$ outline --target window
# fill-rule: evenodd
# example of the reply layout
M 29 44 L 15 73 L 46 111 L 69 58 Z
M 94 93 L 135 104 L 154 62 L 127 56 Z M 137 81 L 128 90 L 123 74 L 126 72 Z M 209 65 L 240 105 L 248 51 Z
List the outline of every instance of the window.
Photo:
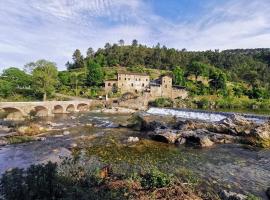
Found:
M 119 80 L 121 80 L 121 77 L 119 77 Z
M 131 86 L 133 87 L 134 85 L 132 82 Z
M 127 79 L 130 80 L 130 78 Z
M 148 79 L 145 80 L 148 81 Z
M 165 88 L 167 88 L 167 85 L 165 85 Z
M 146 85 L 143 83 L 142 86 L 143 87 Z
M 136 80 L 137 82 L 137 77 Z
M 141 79 L 138 80 L 141 81 Z

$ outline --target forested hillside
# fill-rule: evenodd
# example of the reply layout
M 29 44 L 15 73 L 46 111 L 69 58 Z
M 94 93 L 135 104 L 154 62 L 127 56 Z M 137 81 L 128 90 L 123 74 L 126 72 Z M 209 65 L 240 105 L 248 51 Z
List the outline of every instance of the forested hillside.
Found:
M 132 45 L 124 45 L 124 41 L 120 40 L 118 44 L 111 44 L 107 43 L 104 48 L 100 48 L 95 53 L 92 48 L 89 48 L 85 59 L 92 58 L 94 57 L 102 66 L 106 66 L 113 67 L 118 65 L 126 67 L 141 66 L 148 68 L 171 70 L 176 66 L 180 66 L 184 71 L 188 71 L 189 66 L 195 61 L 218 68 L 225 72 L 226 72 L 228 80 L 239 81 L 244 81 L 249 84 L 254 83 L 268 87 L 268 83 L 270 82 L 270 49 L 240 49 L 220 51 L 219 50 L 198 52 L 192 51 L 188 51 L 185 49 L 180 50 L 168 48 L 159 44 L 153 47 L 149 47 L 139 44 L 135 39 L 132 43 Z M 80 65 L 74 65 L 67 63 L 69 69 L 80 67 Z

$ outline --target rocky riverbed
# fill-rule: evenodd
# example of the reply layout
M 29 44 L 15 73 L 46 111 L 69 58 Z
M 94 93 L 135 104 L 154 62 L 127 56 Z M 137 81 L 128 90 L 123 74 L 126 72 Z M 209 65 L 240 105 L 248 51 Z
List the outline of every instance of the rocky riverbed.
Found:
M 96 113 L 92 112 L 74 115 L 62 115 L 54 118 L 32 121 L 32 130 L 35 126 L 39 133 L 34 137 L 40 137 L 45 139 L 37 141 L 33 140 L 27 143 L 8 145 L 0 147 L 0 173 L 10 168 L 17 167 L 26 167 L 32 164 L 46 162 L 50 160 L 57 161 L 62 157 L 79 154 L 90 159 L 97 158 L 100 162 L 112 164 L 114 172 L 122 174 L 135 170 L 146 169 L 150 166 L 154 166 L 165 172 L 171 173 L 180 178 L 185 184 L 215 195 L 223 195 L 224 199 L 230 196 L 241 194 L 247 197 L 250 193 L 267 200 L 266 192 L 270 184 L 270 150 L 258 147 L 262 138 L 268 137 L 268 123 L 258 123 L 236 115 L 229 118 L 225 118 L 220 121 L 211 122 L 202 120 L 186 119 L 180 117 L 155 115 L 147 113 L 135 114 L 120 114 Z M 21 133 L 31 130 L 25 123 L 10 127 L 2 124 L 1 131 L 1 137 L 6 137 L 10 134 L 18 134 L 19 128 Z M 243 143 L 252 145 L 243 145 Z
M 147 135 L 151 138 L 158 141 L 175 144 L 183 144 L 196 145 L 202 147 L 210 147 L 216 144 L 241 143 L 264 148 L 270 148 L 270 121 L 265 121 L 262 123 L 250 120 L 242 116 L 234 114 L 218 121 L 198 120 L 179 118 L 175 116 L 161 115 L 153 115 L 144 113 L 135 114 L 130 120 L 129 118 L 130 123 L 122 126 L 132 127 L 136 128 L 147 133 Z

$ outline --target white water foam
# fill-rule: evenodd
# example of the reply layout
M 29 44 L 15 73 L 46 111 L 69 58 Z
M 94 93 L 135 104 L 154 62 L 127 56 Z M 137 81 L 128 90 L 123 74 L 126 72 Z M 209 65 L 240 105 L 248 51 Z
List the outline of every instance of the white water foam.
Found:
M 190 119 L 194 119 L 207 121 L 214 122 L 220 121 L 226 118 L 226 116 L 221 114 L 210 113 L 202 112 L 187 111 L 181 110 L 168 109 L 160 108 L 151 108 L 146 112 L 149 114 L 161 115 L 174 116 L 181 118 Z

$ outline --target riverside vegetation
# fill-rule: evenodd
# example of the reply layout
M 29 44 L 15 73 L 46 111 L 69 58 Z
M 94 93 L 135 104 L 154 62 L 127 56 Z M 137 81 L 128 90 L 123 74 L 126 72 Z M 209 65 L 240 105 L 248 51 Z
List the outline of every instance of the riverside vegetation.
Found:
M 129 71 L 148 73 L 152 79 L 156 78 L 160 75 L 170 73 L 173 77 L 173 85 L 185 86 L 189 93 L 190 97 L 184 102 L 178 101 L 174 106 L 194 108 L 216 109 L 220 108 L 225 109 L 252 109 L 270 111 L 270 102 L 269 98 L 270 90 L 270 66 L 270 49 L 242 49 L 219 51 L 209 51 L 195 52 L 184 49 L 180 50 L 168 48 L 159 44 L 151 48 L 140 44 L 135 39 L 131 45 L 125 45 L 122 40 L 117 44 L 111 44 L 107 43 L 104 48 L 101 48 L 95 51 L 90 47 L 84 57 L 78 48 L 72 56 L 73 62 L 66 62 L 67 71 L 58 71 L 54 62 L 44 60 L 40 60 L 26 64 L 24 70 L 19 69 L 14 67 L 5 69 L 0 77 L 0 100 L 5 101 L 23 101 L 50 98 L 60 98 L 55 96 L 55 92 L 75 96 L 80 96 L 88 98 L 93 98 L 105 94 L 102 88 L 103 82 L 107 79 L 115 78 L 118 69 Z M 108 96 L 117 97 L 121 96 L 116 90 L 114 94 Z

